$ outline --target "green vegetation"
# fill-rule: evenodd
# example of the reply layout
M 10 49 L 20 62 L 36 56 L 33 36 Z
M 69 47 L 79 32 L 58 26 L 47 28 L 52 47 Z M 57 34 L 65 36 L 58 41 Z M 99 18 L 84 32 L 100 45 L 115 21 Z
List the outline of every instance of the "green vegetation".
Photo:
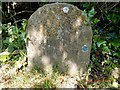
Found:
M 115 73 L 115 72 L 119 73 L 120 65 L 120 25 L 119 27 L 120 20 L 119 16 L 120 12 L 120 6 L 119 8 L 120 3 L 70 3 L 77 6 L 81 9 L 83 9 L 85 14 L 89 17 L 89 18 L 90 19 L 85 21 L 92 25 L 93 35 L 93 41 L 91 53 L 91 60 L 89 65 L 88 66 L 89 74 L 89 78 L 93 81 L 87 81 L 87 85 L 82 81 L 78 81 L 78 87 L 83 88 L 117 88 L 119 87 L 120 79 L 119 75 Z M 1 78 L 0 79 L 0 84 L 2 81 L 3 87 L 16 87 L 23 88 L 28 87 L 49 88 L 53 88 L 57 87 L 57 84 L 55 83 L 60 76 L 60 75 L 65 76 L 56 71 L 51 78 L 45 78 L 48 77 L 35 71 L 26 73 L 27 60 L 26 45 L 27 41 L 27 37 L 25 29 L 27 24 L 27 19 L 29 18 L 23 18 L 18 24 L 16 18 L 13 14 L 14 12 L 18 13 L 17 10 L 15 12 L 14 10 L 9 13 L 8 14 L 7 9 L 3 9 L 3 23 L 0 27 L 0 31 L 2 34 L 2 51 L 0 54 L 0 74 Z M 8 20 L 6 19 L 11 17 L 12 15 L 12 17 L 11 21 L 6 21 Z M 41 6 L 45 4 L 46 3 L 37 3 Z M 4 5 L 8 5 L 7 3 L 3 3 Z M 22 17 L 24 16 L 20 16 L 20 18 Z M 28 7 L 30 6 L 25 6 Z

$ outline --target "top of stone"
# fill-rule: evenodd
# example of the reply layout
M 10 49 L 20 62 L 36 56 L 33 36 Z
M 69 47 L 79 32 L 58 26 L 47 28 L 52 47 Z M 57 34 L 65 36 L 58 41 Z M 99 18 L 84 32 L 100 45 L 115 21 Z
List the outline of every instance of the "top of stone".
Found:
M 63 28 L 67 28 L 65 30 L 72 32 L 76 32 L 73 30 L 82 30 L 81 26 L 82 27 L 83 25 L 86 17 L 84 16 L 86 15 L 82 15 L 82 11 L 80 10 L 76 7 L 70 4 L 64 3 L 55 3 L 51 4 L 48 4 L 43 6 L 33 13 L 28 21 L 28 28 L 34 28 L 34 29 L 35 30 L 39 30 L 44 28 L 44 35 L 47 36 L 54 36 L 58 35 L 58 32 L 57 32 L 59 29 L 59 33 Z M 28 30 L 33 30 L 33 29 L 27 29 Z

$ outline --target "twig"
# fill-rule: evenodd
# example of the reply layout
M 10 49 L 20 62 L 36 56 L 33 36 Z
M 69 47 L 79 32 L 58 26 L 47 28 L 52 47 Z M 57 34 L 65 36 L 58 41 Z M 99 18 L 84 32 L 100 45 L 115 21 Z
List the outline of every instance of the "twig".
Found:
M 112 6 L 109 6 L 108 9 L 108 11 L 112 9 L 118 5 L 120 3 L 117 3 Z M 110 7 L 110 8 L 109 9 L 109 7 Z
M 27 13 L 31 12 L 31 13 L 35 11 L 22 11 L 17 13 L 16 13 L 9 18 L 7 19 L 10 19 L 19 14 L 27 12 Z
M 110 22 L 105 26 L 102 28 L 104 29 L 112 23 L 111 19 Z
M 15 55 L 20 54 L 21 51 L 25 53 L 27 51 L 25 50 L 15 50 L 11 53 L 6 51 L 1 53 L 0 52 L 0 56 L 5 55 Z

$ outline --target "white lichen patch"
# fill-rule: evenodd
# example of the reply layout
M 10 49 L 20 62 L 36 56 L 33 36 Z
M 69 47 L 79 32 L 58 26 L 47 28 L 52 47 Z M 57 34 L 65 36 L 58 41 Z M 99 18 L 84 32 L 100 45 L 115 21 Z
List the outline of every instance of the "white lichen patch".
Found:
M 63 31 L 61 29 L 57 31 L 57 39 L 62 39 L 61 35 Z
M 82 24 L 82 19 L 80 15 L 73 24 L 73 28 L 76 28 L 81 26 Z

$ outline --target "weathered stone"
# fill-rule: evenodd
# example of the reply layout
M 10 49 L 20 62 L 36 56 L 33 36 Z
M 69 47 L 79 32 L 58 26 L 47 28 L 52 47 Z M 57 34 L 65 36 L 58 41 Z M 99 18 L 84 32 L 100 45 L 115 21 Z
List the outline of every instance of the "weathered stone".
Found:
M 65 72 L 66 72 L 71 75 L 76 75 L 77 73 L 81 73 L 81 74 L 86 70 L 86 66 L 89 62 L 90 53 L 92 40 L 92 31 L 90 25 L 86 24 L 86 22 L 85 22 L 87 18 L 82 12 L 81 10 L 80 10 L 76 7 L 72 5 L 64 3 L 56 3 L 52 4 L 47 4 L 40 8 L 32 14 L 28 21 L 27 29 L 28 37 L 28 43 L 27 47 L 28 55 L 28 64 L 29 68 L 33 68 L 34 66 L 45 70 L 45 72 L 52 72 L 53 66 L 56 65 L 59 70 Z

